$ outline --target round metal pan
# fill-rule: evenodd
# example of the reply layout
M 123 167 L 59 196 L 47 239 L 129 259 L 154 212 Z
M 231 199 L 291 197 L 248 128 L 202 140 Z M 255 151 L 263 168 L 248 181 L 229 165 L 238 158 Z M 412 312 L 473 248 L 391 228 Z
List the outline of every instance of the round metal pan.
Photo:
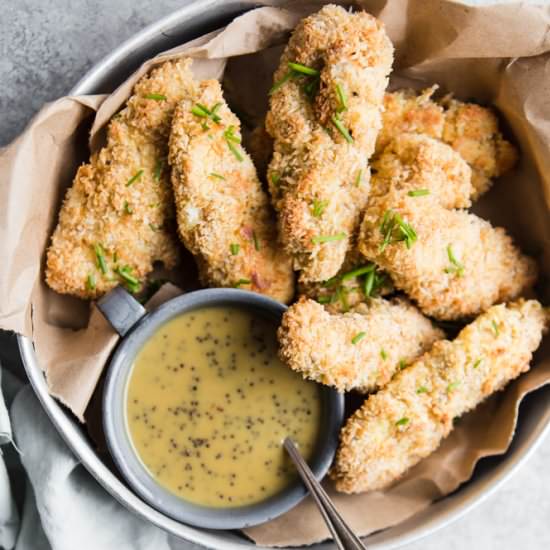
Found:
M 365 538 L 369 550 L 387 550 L 401 547 L 444 527 L 470 510 L 490 495 L 523 464 L 541 441 L 546 431 L 550 431 L 550 386 L 527 397 L 521 407 L 519 421 L 513 443 L 507 453 L 500 457 L 481 460 L 471 480 L 454 493 L 401 524 Z M 197 37 L 226 24 L 236 16 L 253 7 L 254 2 L 223 0 L 197 0 L 154 24 L 147 27 L 119 47 L 89 71 L 71 91 L 70 95 L 109 93 L 145 60 L 160 52 Z M 234 532 L 215 532 L 194 528 L 178 522 L 156 511 L 134 494 L 98 457 L 82 429 L 69 413 L 49 395 L 46 383 L 31 341 L 19 335 L 18 342 L 25 369 L 36 394 L 61 436 L 86 468 L 110 494 L 131 511 L 161 528 L 190 542 L 211 548 L 230 550 L 241 550 L 254 544 Z M 332 549 L 331 542 L 313 545 L 314 550 Z

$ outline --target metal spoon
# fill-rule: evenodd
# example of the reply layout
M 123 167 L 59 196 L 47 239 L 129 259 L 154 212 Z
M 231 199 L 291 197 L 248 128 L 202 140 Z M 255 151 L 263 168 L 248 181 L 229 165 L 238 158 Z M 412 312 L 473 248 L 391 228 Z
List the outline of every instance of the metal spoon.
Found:
M 360 539 L 347 524 L 337 511 L 331 500 L 321 485 L 314 476 L 311 470 L 301 455 L 292 439 L 288 437 L 284 441 L 284 447 L 295 465 L 302 480 L 308 489 L 314 500 L 336 544 L 340 550 L 366 550 L 365 546 Z

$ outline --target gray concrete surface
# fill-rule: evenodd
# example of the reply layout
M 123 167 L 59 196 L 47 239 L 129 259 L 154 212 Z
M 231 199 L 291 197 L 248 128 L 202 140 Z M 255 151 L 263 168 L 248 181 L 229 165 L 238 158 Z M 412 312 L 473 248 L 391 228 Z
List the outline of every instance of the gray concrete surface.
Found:
M 5 145 L 17 135 L 43 103 L 63 95 L 91 65 L 140 28 L 183 4 L 182 0 L 7 0 L 2 3 L 0 22 L 0 80 L 2 87 L 0 94 L 0 145 Z M 543 550 L 550 548 L 550 438 L 547 438 L 538 451 L 511 481 L 479 507 L 465 517 L 421 542 L 408 546 L 407 550 Z

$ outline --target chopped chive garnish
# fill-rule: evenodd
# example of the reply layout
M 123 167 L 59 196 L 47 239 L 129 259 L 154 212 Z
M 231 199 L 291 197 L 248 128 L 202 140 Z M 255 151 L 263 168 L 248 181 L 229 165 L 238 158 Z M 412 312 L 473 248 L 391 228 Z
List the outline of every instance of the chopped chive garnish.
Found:
M 375 264 L 371 263 L 372 264 L 365 265 L 354 269 L 341 275 L 341 281 L 344 281 L 358 277 L 371 272 L 375 270 Z
M 119 267 L 114 270 L 123 280 L 126 284 L 128 288 L 131 292 L 137 292 L 140 288 L 140 284 L 139 280 L 135 277 L 131 275 L 132 269 L 130 266 L 126 266 L 122 267 Z
M 208 116 L 208 112 L 206 111 L 198 105 L 196 105 L 192 107 L 191 112 L 193 114 L 196 116 L 203 118 L 207 118 Z
M 343 123 L 339 116 L 335 115 L 334 114 L 331 118 L 332 121 L 335 126 L 340 133 L 345 139 L 348 143 L 353 143 L 353 139 L 348 130 L 343 124 Z
M 156 163 L 153 173 L 154 180 L 158 182 L 160 180 L 162 173 L 164 165 L 164 161 L 160 158 Z
M 276 91 L 290 79 L 293 77 L 293 72 L 289 71 L 278 81 L 272 86 L 269 92 L 270 95 L 274 93 Z
M 388 245 L 399 242 L 404 241 L 407 248 L 411 248 L 412 244 L 417 240 L 417 234 L 410 224 L 403 220 L 399 214 L 389 210 L 384 215 L 384 216 L 380 226 L 380 230 L 383 236 L 383 242 L 381 243 L 379 251 L 383 252 Z
M 447 392 L 450 393 L 457 389 L 460 385 L 460 382 L 458 381 L 456 382 L 450 383 L 447 387 Z
M 330 242 L 339 241 L 345 239 L 347 235 L 344 232 L 333 235 L 320 235 L 312 238 L 312 240 L 311 240 L 313 244 L 320 244 Z
M 355 183 L 355 186 L 358 187 L 360 186 L 362 179 L 363 170 L 361 169 L 360 169 L 357 175 Z
M 408 424 L 410 420 L 406 417 L 404 417 L 400 419 L 394 424 L 399 427 L 400 426 L 404 426 Z
M 380 351 L 380 355 L 383 360 L 386 360 L 388 357 L 387 352 L 382 348 Z
M 106 264 L 104 252 L 102 247 L 100 244 L 96 244 L 95 246 L 94 244 L 94 249 L 98 264 L 98 266 L 102 273 L 105 274 L 107 273 L 107 264 Z
M 126 184 L 127 187 L 132 185 L 134 183 L 141 177 L 144 172 L 143 168 L 142 170 L 141 168 L 135 175 L 130 178 Z
M 428 388 L 424 386 L 420 386 L 416 391 L 417 394 L 427 393 L 428 392 Z
M 210 176 L 221 180 L 225 180 L 225 177 L 220 174 L 213 172 L 209 174 Z
M 124 212 L 129 215 L 130 215 L 133 213 L 133 209 L 132 208 L 126 200 L 125 199 L 123 209 L 124 207 Z
M 246 285 L 251 284 L 251 281 L 248 279 L 240 279 L 233 285 L 238 288 L 239 287 L 242 285 Z
M 415 190 L 412 190 L 408 192 L 408 196 L 412 197 L 416 197 L 425 196 L 430 194 L 430 191 L 427 189 L 419 189 Z
M 323 304 L 327 304 L 332 302 L 332 295 L 322 295 L 324 296 L 319 296 L 317 299 L 318 303 Z
M 304 74 L 310 76 L 319 76 L 319 71 L 313 68 L 305 66 L 305 65 L 299 63 L 289 62 L 288 65 L 291 70 L 298 73 Z
M 160 227 L 152 223 L 149 223 L 149 227 L 155 232 L 159 230 L 160 228 Z
M 336 84 L 336 92 L 338 97 L 339 103 L 338 113 L 347 110 L 348 106 L 347 103 L 347 97 L 343 89 L 340 84 Z
M 149 207 L 154 208 L 156 208 L 160 206 L 160 203 L 156 202 L 158 203 L 153 203 L 149 204 Z
M 150 93 L 145 96 L 147 99 L 151 99 L 159 101 L 168 99 L 166 98 L 168 97 L 162 94 L 154 93 Z
M 88 290 L 94 290 L 96 287 L 95 277 L 93 273 L 89 273 L 87 277 L 86 286 Z
M 318 77 L 314 77 L 303 86 L 303 91 L 311 102 L 315 97 L 319 89 L 320 81 Z
M 257 235 L 255 231 L 252 232 L 252 237 L 254 245 L 256 251 L 259 251 L 260 249 L 260 244 Z
M 406 368 L 407 364 L 405 360 L 403 359 L 401 359 L 398 365 L 400 370 L 402 370 Z
M 341 302 L 343 311 L 346 312 L 349 310 L 349 306 L 347 298 L 347 294 L 346 289 L 342 288 L 344 287 L 340 287 L 336 290 L 335 295 L 335 299 L 340 301 Z
M 493 319 L 491 322 L 492 323 L 492 327 L 494 331 L 495 335 L 495 337 L 498 337 L 500 332 L 499 328 L 497 324 Z
M 455 273 L 458 277 L 462 277 L 464 273 L 464 265 L 458 261 L 453 252 L 451 245 L 447 245 L 447 255 L 449 260 L 452 265 L 444 269 L 446 273 Z
M 365 296 L 369 297 L 372 294 L 374 286 L 375 280 L 375 275 L 376 277 L 375 271 L 371 271 L 367 273 L 367 274 L 364 285 L 364 292 Z
M 366 333 L 364 332 L 360 332 L 354 336 L 351 341 L 352 344 L 355 345 L 360 341 L 366 336 Z
M 240 249 L 240 245 L 236 243 L 231 243 L 230 246 L 230 251 L 232 255 L 236 255 L 238 254 Z
M 281 177 L 279 173 L 277 172 L 272 172 L 270 178 L 272 184 L 277 185 Z
M 328 204 L 328 201 L 326 200 L 321 201 L 317 199 L 314 199 L 313 202 L 312 210 L 312 215 L 317 218 L 321 217 L 322 214 Z
M 113 256 L 113 262 L 116 264 L 118 260 L 118 254 L 115 250 L 115 252 Z
M 224 133 L 224 137 L 228 146 L 230 150 L 235 156 L 239 161 L 243 161 L 244 159 L 235 145 L 235 143 L 241 143 L 241 139 L 238 136 L 234 135 L 234 126 L 229 126 Z
M 479 358 L 474 362 L 473 367 L 475 369 L 477 369 L 479 367 L 483 360 L 483 358 Z

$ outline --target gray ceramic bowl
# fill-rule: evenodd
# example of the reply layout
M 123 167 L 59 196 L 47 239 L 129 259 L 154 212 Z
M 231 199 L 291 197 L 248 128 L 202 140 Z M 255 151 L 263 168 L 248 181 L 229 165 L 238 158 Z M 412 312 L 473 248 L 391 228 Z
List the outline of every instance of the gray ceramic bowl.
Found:
M 126 423 L 126 398 L 127 386 L 135 357 L 147 340 L 166 322 L 186 312 L 214 306 L 231 306 L 248 310 L 273 322 L 276 327 L 287 307 L 271 299 L 255 293 L 233 289 L 208 289 L 189 293 L 170 300 L 149 313 L 123 288 L 117 287 L 98 302 L 98 307 L 122 337 L 109 364 L 103 398 L 103 424 L 109 450 L 119 470 L 135 492 L 156 509 L 175 519 L 195 526 L 213 529 L 231 529 L 247 527 L 268 521 L 288 511 L 302 500 L 306 494 L 306 490 L 298 478 L 283 491 L 257 504 L 233 508 L 211 508 L 197 505 L 186 501 L 159 485 L 140 460 L 132 444 Z M 338 443 L 338 436 L 344 414 L 344 396 L 327 387 L 319 386 L 321 402 L 321 428 L 313 459 L 310 466 L 317 479 L 323 478 L 332 462 Z

